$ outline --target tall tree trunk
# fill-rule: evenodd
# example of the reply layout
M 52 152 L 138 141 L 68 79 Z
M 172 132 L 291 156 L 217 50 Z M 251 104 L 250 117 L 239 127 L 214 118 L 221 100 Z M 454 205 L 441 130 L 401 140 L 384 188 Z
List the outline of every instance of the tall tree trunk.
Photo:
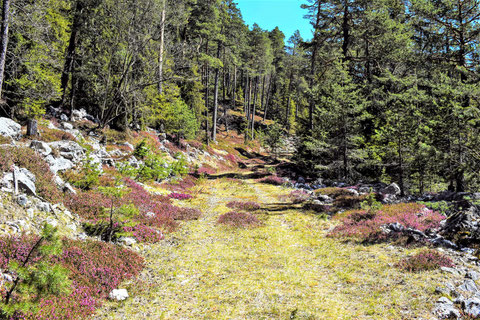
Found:
M 61 77 L 61 82 L 62 98 L 61 105 L 64 106 L 66 102 L 67 97 L 66 93 L 68 86 L 70 75 L 72 74 L 75 61 L 75 57 L 77 44 L 78 34 L 80 28 L 82 11 L 82 5 L 80 0 L 77 0 L 76 3 L 75 10 L 69 42 L 67 49 L 64 67 Z
M 255 82 L 254 93 L 254 98 L 252 110 L 251 121 L 251 137 L 253 141 L 255 138 L 255 121 L 256 105 L 258 92 L 259 76 L 256 76 Z
M 267 114 L 268 108 L 270 102 L 271 90 L 273 78 L 273 74 L 270 74 L 268 86 L 266 99 L 264 109 L 264 114 L 263 121 L 265 122 L 267 118 Z
M 314 34 L 312 42 L 313 46 L 312 54 L 311 58 L 310 79 L 310 90 L 313 90 L 314 81 L 316 70 L 316 62 L 318 50 L 319 34 L 319 30 L 321 23 L 321 9 L 319 3 L 317 10 L 316 19 L 314 29 Z M 309 125 L 308 127 L 311 135 L 313 133 L 314 125 L 315 98 L 312 91 L 310 99 L 309 110 Z
M 264 110 L 264 103 L 265 93 L 265 89 L 266 75 L 263 75 L 262 86 L 261 101 L 260 110 Z
M 219 84 L 219 76 L 220 70 L 218 66 L 217 66 L 215 70 L 215 74 L 214 95 L 214 106 L 212 122 L 212 141 L 216 141 L 217 122 L 218 110 L 218 104 Z M 221 45 L 219 41 L 218 43 L 217 56 L 218 60 L 220 58 L 221 50 Z
M 236 106 L 236 96 L 237 76 L 237 69 L 235 65 L 234 67 L 234 77 L 233 84 L 232 95 L 231 106 L 232 110 L 235 110 Z M 228 126 L 228 110 L 226 102 L 225 105 L 225 112 L 224 116 L 225 120 L 225 127 L 227 133 L 229 131 Z
M 225 103 L 226 99 L 226 81 L 227 83 L 226 74 L 226 56 L 225 52 L 226 50 L 224 46 L 223 51 L 223 69 L 222 67 L 223 75 L 223 87 L 222 85 L 223 93 L 223 103 Z
M 205 134 L 206 144 L 209 145 L 210 138 L 209 133 L 209 123 L 208 119 L 209 103 L 209 68 L 208 64 L 206 64 L 205 77 Z M 207 38 L 206 45 L 206 55 L 208 55 L 208 52 L 209 42 Z
M 6 58 L 8 43 L 8 38 L 10 11 L 10 6 L 11 0 L 3 0 L 2 19 L 1 41 L 0 62 L 0 97 L 1 99 L 4 79 L 5 67 Z
M 350 42 L 350 36 L 349 15 L 349 8 L 348 1 L 345 1 L 344 12 L 343 20 L 342 25 L 343 42 L 342 45 L 343 61 L 346 61 L 348 58 L 348 50 Z
M 158 90 L 159 94 L 163 94 L 163 76 L 164 54 L 164 49 L 165 31 L 166 9 L 166 0 L 163 1 L 163 6 L 161 14 L 161 21 L 160 42 L 159 54 L 158 71 L 159 75 L 158 86 Z

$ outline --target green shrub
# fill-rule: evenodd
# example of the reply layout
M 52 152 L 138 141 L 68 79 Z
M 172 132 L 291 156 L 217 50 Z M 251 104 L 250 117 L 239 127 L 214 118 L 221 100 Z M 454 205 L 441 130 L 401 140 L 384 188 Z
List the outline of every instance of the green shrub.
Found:
M 150 152 L 150 149 L 145 138 L 142 141 L 135 146 L 135 149 L 133 154 L 136 158 L 141 159 L 145 159 Z
M 24 253 L 21 259 L 7 259 L 8 264 L 7 267 L 9 272 L 15 275 L 13 282 L 7 285 L 5 295 L 0 298 L 0 318 L 7 318 L 19 312 L 27 313 L 35 310 L 38 301 L 45 296 L 67 294 L 71 286 L 71 282 L 68 278 L 68 270 L 58 264 L 52 263 L 52 257 L 62 255 L 62 244 L 57 234 L 57 229 L 47 224 L 45 224 L 40 237 L 32 239 L 33 246 L 29 245 L 28 241 L 22 241 L 25 245 L 19 250 Z M 16 242 L 13 237 L 6 241 Z M 17 256 L 20 251 L 16 251 Z

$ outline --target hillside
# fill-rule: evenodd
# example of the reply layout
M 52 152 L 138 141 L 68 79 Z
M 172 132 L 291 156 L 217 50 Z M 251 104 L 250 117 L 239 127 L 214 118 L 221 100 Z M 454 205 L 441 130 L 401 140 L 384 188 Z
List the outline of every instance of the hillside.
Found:
M 208 0 L 0 0 L 0 320 L 141 319 L 480 319 L 480 85 L 480 0 L 330 1 Z

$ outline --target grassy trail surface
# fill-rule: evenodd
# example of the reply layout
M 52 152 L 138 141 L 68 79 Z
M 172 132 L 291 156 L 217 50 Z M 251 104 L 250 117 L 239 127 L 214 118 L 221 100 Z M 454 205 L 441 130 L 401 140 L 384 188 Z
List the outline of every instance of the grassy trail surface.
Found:
M 301 211 L 290 205 L 281 205 L 278 196 L 290 192 L 285 188 L 261 184 L 253 180 L 218 179 L 205 181 L 198 188 L 198 196 L 186 204 L 203 210 L 203 216 L 198 220 L 182 223 L 180 230 L 167 236 L 167 240 L 157 245 L 139 247 L 146 260 L 146 268 L 138 280 L 125 284 L 132 296 L 124 302 L 108 302 L 97 314 L 96 319 L 380 319 L 430 319 L 435 286 L 442 282 L 443 275 L 437 271 L 414 274 L 404 273 L 393 266 L 410 251 L 385 244 L 365 246 L 325 237 L 334 224 L 311 213 Z M 254 229 L 238 229 L 217 225 L 216 221 L 220 214 L 230 211 L 225 205 L 233 200 L 256 201 L 262 205 L 262 210 L 256 213 L 265 225 Z

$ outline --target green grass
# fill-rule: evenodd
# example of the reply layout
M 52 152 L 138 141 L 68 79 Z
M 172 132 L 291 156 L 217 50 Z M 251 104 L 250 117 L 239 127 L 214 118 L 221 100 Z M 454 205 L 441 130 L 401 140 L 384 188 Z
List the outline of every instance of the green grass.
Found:
M 314 215 L 295 210 L 276 212 L 260 211 L 259 218 L 265 223 L 262 227 L 251 229 L 238 229 L 217 225 L 216 221 L 219 215 L 230 210 L 224 206 L 230 201 L 254 201 L 265 204 L 278 202 L 276 195 L 287 191 L 281 187 L 258 184 L 252 181 L 242 185 L 225 180 L 204 181 L 201 193 L 189 204 L 200 208 L 204 213 L 200 220 L 184 223 L 179 231 L 168 236 L 166 241 L 150 247 L 140 247 L 147 261 L 147 266 L 140 279 L 127 285 L 132 294 L 131 298 L 121 304 L 110 302 L 97 314 L 97 319 L 406 319 L 431 318 L 432 303 L 436 300 L 433 294 L 435 286 L 445 281 L 446 276 L 437 271 L 425 272 L 416 274 L 403 272 L 393 265 L 408 253 L 402 249 L 393 249 L 387 245 L 364 246 L 324 237 L 333 226 L 332 222 L 319 219 Z

